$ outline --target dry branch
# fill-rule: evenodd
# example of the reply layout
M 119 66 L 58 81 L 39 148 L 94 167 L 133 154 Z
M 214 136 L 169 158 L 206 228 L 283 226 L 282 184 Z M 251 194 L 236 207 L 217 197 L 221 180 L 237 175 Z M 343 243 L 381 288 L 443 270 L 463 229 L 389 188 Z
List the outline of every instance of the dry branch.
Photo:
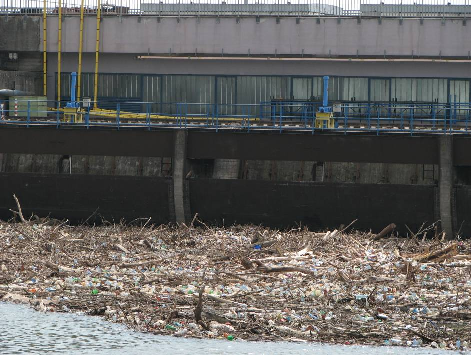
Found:
M 393 223 L 390 224 L 384 228 L 381 232 L 377 234 L 371 239 L 376 240 L 377 240 L 381 239 L 385 237 L 390 233 L 396 228 L 396 225 Z
M 257 270 L 266 273 L 272 273 L 293 272 L 298 272 L 309 275 L 314 277 L 317 276 L 316 273 L 310 270 L 303 268 L 299 267 L 289 266 L 271 267 L 267 266 L 260 261 L 258 260 L 254 260 L 253 262 L 257 264 Z
M 26 223 L 27 222 L 24 217 L 22 211 L 20 203 L 18 199 L 15 194 L 13 196 L 16 203 L 18 209 L 17 213 L 22 223 Z M 13 212 L 15 212 L 14 210 Z

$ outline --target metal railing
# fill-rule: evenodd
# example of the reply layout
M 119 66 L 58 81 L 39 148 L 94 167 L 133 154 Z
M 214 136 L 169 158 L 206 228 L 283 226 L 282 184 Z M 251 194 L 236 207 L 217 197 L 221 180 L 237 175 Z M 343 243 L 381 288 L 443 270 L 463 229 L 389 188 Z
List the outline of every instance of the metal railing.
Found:
M 293 16 L 301 17 L 342 16 L 388 17 L 445 18 L 467 18 L 471 10 L 471 0 L 328 0 L 113 0 L 101 5 L 101 15 L 106 16 L 139 15 L 172 16 Z M 43 14 L 44 0 L 0 0 L 0 15 L 22 15 L 31 16 Z M 80 15 L 81 0 L 61 0 L 61 10 L 64 15 Z M 59 0 L 46 0 L 46 12 L 51 16 L 59 13 Z M 95 14 L 97 10 L 97 0 L 84 0 L 84 14 Z
M 84 107 L 82 102 L 80 110 L 67 108 L 64 102 L 27 100 L 29 101 L 15 101 L 14 107 L 8 107 L 5 102 L 0 104 L 0 125 L 21 126 L 31 127 L 35 126 L 70 127 L 107 127 L 115 129 L 130 128 L 147 129 L 171 128 L 254 131 L 269 130 L 282 132 L 289 131 L 306 131 L 314 133 L 321 131 L 341 132 L 346 134 L 354 132 L 387 133 L 428 134 L 471 134 L 471 103 L 370 103 L 354 102 L 334 105 L 334 128 L 320 127 L 316 123 L 316 113 L 321 102 L 276 101 L 253 104 L 215 104 L 207 103 L 113 102 L 99 101 L 98 107 L 114 107 L 114 110 L 93 108 L 94 103 Z M 134 112 L 128 110 L 133 107 Z

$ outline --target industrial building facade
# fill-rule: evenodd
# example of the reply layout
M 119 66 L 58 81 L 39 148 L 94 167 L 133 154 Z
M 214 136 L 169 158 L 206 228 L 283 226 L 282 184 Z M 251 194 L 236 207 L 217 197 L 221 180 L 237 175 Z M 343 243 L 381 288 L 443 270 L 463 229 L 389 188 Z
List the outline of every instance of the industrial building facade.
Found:
M 231 105 L 235 104 L 250 105 L 269 101 L 273 99 L 314 100 L 320 101 L 322 93 L 322 76 L 265 76 L 234 75 L 224 76 L 219 75 L 147 74 L 119 73 L 101 73 L 98 77 L 98 96 L 100 101 L 120 100 L 155 103 L 153 110 L 164 110 L 157 105 L 161 104 L 181 102 L 199 104 L 212 104 Z M 470 102 L 470 79 L 460 78 L 406 78 L 354 77 L 330 77 L 329 88 L 329 98 L 334 101 L 365 102 L 414 102 L 423 103 Z M 82 92 L 85 97 L 93 97 L 94 73 L 82 73 Z M 61 87 L 62 100 L 68 100 L 70 89 L 70 73 L 62 73 Z
M 264 223 L 284 227 L 298 221 L 316 230 L 359 218 L 358 229 L 379 228 L 392 222 L 417 229 L 423 221 L 442 221 L 442 227 L 450 236 L 463 225 L 464 234 L 471 234 L 471 224 L 467 221 L 471 197 L 470 141 L 471 27 L 467 21 L 469 5 L 458 0 L 447 6 L 434 0 L 425 6 L 406 6 L 369 1 L 334 1 L 340 6 L 326 7 L 316 0 L 308 7 L 255 5 L 250 1 L 238 7 L 161 4 L 154 1 L 140 9 L 105 4 L 102 18 L 88 0 L 86 14 L 74 5 L 62 11 L 53 0 L 46 1 L 52 8 L 15 9 L 0 16 L 0 89 L 20 90 L 47 98 L 50 110 L 38 121 L 29 113 L 4 117 L 1 128 L 0 173 L 4 186 L 0 212 L 7 216 L 12 192 L 20 194 L 29 211 L 43 210 L 60 217 L 86 218 L 100 205 L 106 218 L 137 218 L 149 213 L 157 223 L 186 221 L 197 212 L 204 220 L 228 223 Z M 53 196 L 49 206 L 34 191 L 43 189 Z M 73 72 L 79 72 L 79 99 L 74 98 Z M 327 126 L 317 123 L 317 113 L 328 114 Z M 350 2 L 361 6 L 349 10 L 341 4 Z M 278 110 L 278 102 L 286 102 L 284 109 Z M 274 109 L 269 115 L 261 115 L 265 109 Z M 332 111 L 339 101 L 342 111 Z

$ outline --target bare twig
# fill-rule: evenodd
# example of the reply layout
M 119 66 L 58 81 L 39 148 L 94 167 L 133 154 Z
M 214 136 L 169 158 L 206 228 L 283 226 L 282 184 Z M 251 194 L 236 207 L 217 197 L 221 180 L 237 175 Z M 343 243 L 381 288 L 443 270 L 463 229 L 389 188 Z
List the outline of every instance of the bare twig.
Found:
M 18 199 L 14 193 L 13 196 L 13 197 L 16 203 L 18 210 L 18 215 L 22 223 L 27 223 L 27 222 L 24 217 L 22 211 L 20 203 Z

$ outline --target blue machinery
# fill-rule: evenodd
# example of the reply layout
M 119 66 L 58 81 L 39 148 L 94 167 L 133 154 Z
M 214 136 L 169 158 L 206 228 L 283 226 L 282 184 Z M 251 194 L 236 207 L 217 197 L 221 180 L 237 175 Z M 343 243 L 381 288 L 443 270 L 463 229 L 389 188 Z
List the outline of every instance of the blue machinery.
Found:
M 71 100 L 65 104 L 67 105 L 63 108 L 64 116 L 64 121 L 69 122 L 75 122 L 79 123 L 83 122 L 81 114 L 78 114 L 80 107 L 80 103 L 76 101 L 77 72 L 71 72 L 71 88 L 70 92 Z
M 333 114 L 332 110 L 332 106 L 328 106 L 328 88 L 329 76 L 323 76 L 323 98 L 322 105 L 316 114 L 315 125 L 316 128 L 331 128 L 329 129 L 335 128 L 335 123 Z

